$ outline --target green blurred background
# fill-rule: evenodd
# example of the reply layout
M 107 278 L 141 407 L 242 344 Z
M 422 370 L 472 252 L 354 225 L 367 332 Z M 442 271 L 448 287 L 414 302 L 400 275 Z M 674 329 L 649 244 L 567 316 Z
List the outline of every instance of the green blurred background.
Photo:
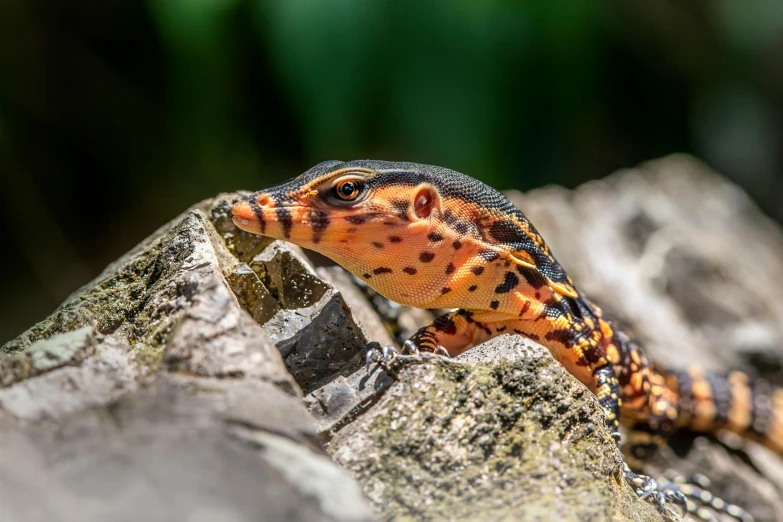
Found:
M 52 311 L 67 295 L 140 240 L 193 203 L 222 191 L 261 188 L 291 177 L 322 160 L 369 158 L 435 163 L 469 173 L 501 189 L 527 189 L 551 183 L 573 186 L 638 162 L 677 151 L 692 152 L 742 185 L 773 217 L 783 216 L 783 0 L 600 1 L 398 0 L 1 0 L 0 5 L 0 262 L 0 344 Z

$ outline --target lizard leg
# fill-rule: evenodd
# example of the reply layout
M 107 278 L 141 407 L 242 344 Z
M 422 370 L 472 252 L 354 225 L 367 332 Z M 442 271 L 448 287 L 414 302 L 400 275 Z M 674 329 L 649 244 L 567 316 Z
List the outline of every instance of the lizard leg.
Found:
M 462 309 L 457 309 L 437 318 L 429 325 L 423 327 L 406 342 L 406 346 L 419 350 L 437 353 L 444 350 L 452 357 L 459 355 L 472 346 L 488 340 L 502 333 L 490 328 L 487 323 L 476 320 L 473 313 Z
M 604 411 L 607 426 L 610 430 L 612 437 L 619 446 L 621 442 L 621 437 L 619 431 L 622 401 L 620 393 L 620 384 L 613 366 L 607 363 L 596 367 L 593 371 L 595 382 L 595 395 Z M 667 503 L 674 503 L 684 510 L 686 509 L 686 502 L 685 497 L 678 489 L 666 488 L 660 488 L 655 480 L 648 476 L 633 471 L 624 457 L 622 467 L 624 478 L 640 498 L 651 498 L 659 511 L 663 511 Z

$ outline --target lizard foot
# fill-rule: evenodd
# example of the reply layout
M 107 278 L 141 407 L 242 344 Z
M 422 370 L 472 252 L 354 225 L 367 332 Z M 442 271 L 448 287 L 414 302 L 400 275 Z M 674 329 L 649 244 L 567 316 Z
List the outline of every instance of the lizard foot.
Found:
M 395 360 L 410 360 L 417 361 L 422 359 L 422 353 L 412 341 L 408 340 L 403 345 L 401 354 L 392 346 L 382 346 L 377 342 L 370 342 L 361 349 L 360 356 L 364 358 L 365 363 L 368 373 L 373 364 L 378 363 L 388 371 Z M 432 352 L 428 351 L 424 353 L 433 353 L 435 355 L 450 359 L 450 356 L 444 347 L 439 346 Z
M 711 493 L 706 489 L 712 486 L 708 478 L 699 474 L 686 478 L 679 475 L 666 482 L 665 489 L 679 492 L 686 500 L 686 510 L 700 520 L 710 522 L 719 520 L 713 512 L 726 514 L 741 522 L 753 522 L 753 516 L 741 507 L 727 502 Z
M 668 487 L 659 487 L 658 483 L 651 477 L 633 472 L 624 462 L 623 465 L 623 472 L 625 480 L 629 484 L 640 499 L 649 499 L 656 507 L 659 512 L 666 514 L 669 506 L 675 506 L 683 515 L 687 510 L 687 501 L 685 495 L 677 489 L 673 489 Z
M 391 346 L 381 346 L 380 343 L 374 341 L 369 343 L 361 349 L 360 356 L 364 356 L 364 359 L 368 373 L 373 363 L 379 363 L 386 367 L 387 367 L 397 355 L 395 348 Z

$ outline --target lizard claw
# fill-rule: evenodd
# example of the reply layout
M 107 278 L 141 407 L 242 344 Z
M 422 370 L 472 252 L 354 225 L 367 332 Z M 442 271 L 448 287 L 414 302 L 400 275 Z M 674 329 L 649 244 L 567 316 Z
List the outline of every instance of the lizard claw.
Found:
M 364 347 L 360 353 L 364 357 L 367 370 L 369 373 L 371 365 L 376 362 L 386 366 L 396 357 L 397 353 L 393 346 L 382 346 L 377 342 L 370 342 Z
M 403 353 L 413 355 L 418 355 L 419 351 L 417 347 L 413 341 L 409 339 L 403 343 Z
M 451 357 L 447 350 L 442 346 L 438 345 L 434 353 L 437 355 L 448 358 L 452 358 Z

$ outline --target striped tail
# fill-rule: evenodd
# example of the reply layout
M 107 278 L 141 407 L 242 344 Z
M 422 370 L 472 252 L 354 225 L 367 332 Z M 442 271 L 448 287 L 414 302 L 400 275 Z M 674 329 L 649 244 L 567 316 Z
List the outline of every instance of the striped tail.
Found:
M 712 373 L 696 367 L 684 371 L 666 372 L 667 387 L 678 392 L 680 409 L 677 421 L 677 426 L 699 432 L 711 432 L 722 428 L 759 442 L 783 455 L 783 388 L 777 388 L 764 379 L 755 379 L 740 371 L 733 371 L 726 374 Z

